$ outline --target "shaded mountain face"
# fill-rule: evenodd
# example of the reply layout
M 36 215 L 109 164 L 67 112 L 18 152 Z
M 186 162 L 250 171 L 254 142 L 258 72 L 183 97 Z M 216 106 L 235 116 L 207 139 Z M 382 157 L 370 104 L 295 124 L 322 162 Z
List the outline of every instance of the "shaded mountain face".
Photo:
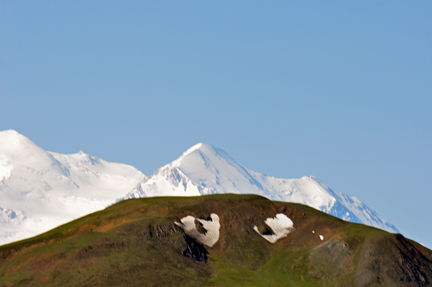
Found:
M 271 201 L 263 197 L 252 195 L 219 194 L 196 197 L 161 197 L 126 200 L 105 209 L 69 223 L 34 238 L 0 247 L 0 286 L 7 286 L 144 286 L 432 286 L 432 251 L 398 234 L 393 234 L 368 226 L 347 222 L 300 204 Z
M 117 198 L 133 188 L 140 181 L 146 178 L 142 173 L 131 166 L 115 163 L 110 163 L 82 152 L 75 154 L 66 155 L 45 151 L 24 136 L 12 130 L 0 132 L 0 244 L 11 242 L 36 235 L 84 215 L 104 208 L 112 203 Z
M 177 159 L 156 171 L 151 177 L 144 180 L 128 194 L 119 200 L 131 198 L 158 196 L 191 196 L 226 193 L 249 194 L 256 194 L 274 200 L 299 203 L 307 205 L 345 220 L 370 225 L 392 232 L 398 232 L 395 226 L 389 223 L 380 217 L 357 198 L 348 196 L 330 189 L 313 176 L 307 176 L 297 179 L 282 179 L 276 178 L 252 171 L 235 162 L 229 155 L 222 150 L 209 145 L 200 143 L 190 148 Z

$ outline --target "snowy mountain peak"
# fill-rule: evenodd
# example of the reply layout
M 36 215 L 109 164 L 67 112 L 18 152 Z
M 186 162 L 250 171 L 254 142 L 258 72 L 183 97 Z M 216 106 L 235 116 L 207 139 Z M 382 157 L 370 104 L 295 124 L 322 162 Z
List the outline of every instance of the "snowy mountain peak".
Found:
M 199 143 L 196 144 L 185 151 L 180 157 L 184 157 L 193 152 L 200 149 L 204 146 L 208 146 L 207 144 Z
M 171 166 L 179 166 L 187 162 L 188 165 L 198 165 L 205 164 L 206 161 L 210 161 L 216 158 L 228 158 L 230 159 L 228 155 L 222 150 L 207 144 L 203 143 L 198 143 L 185 151 L 180 157 L 171 163 Z
M 152 177 L 145 180 L 124 197 L 118 200 L 130 198 L 154 196 L 192 196 L 219 193 L 233 193 L 256 194 L 261 195 L 273 200 L 301 203 L 349 221 L 367 224 L 393 232 L 397 232 L 396 228 L 382 219 L 374 212 L 356 198 L 347 196 L 332 190 L 322 183 L 315 176 L 306 176 L 296 179 L 281 179 L 272 177 L 247 169 L 236 162 L 223 150 L 207 144 L 199 143 L 186 150 L 179 158 L 157 170 Z
M 19 155 L 19 153 L 28 151 L 27 154 L 36 151 L 34 150 L 41 151 L 43 150 L 40 148 L 29 139 L 14 130 L 7 130 L 3 131 L 0 131 L 0 153 L 2 154 Z
M 8 179 L 12 175 L 15 173 L 20 174 L 25 170 L 32 171 L 39 171 L 41 172 L 50 170 L 62 174 L 64 173 L 64 168 L 53 156 L 26 137 L 13 130 L 8 130 L 0 132 L 0 180 Z
M 45 231 L 66 222 L 84 215 L 104 208 L 117 198 L 122 196 L 147 177 L 132 166 L 116 163 L 110 163 L 82 152 L 67 155 L 46 151 L 24 136 L 13 130 L 0 131 L 0 244 L 22 239 Z
M 11 129 L 8 130 L 0 131 L 0 140 L 4 140 L 6 139 L 13 140 L 14 138 L 18 139 L 20 138 L 25 139 L 29 139 L 27 138 L 16 131 Z
M 200 143 L 189 149 L 176 160 L 162 168 L 166 175 L 168 169 L 175 169 L 196 184 L 201 187 L 202 194 L 217 193 L 238 193 L 247 192 L 252 193 L 248 184 L 254 181 L 248 171 L 237 163 L 226 153 L 221 149 L 212 146 L 207 144 Z

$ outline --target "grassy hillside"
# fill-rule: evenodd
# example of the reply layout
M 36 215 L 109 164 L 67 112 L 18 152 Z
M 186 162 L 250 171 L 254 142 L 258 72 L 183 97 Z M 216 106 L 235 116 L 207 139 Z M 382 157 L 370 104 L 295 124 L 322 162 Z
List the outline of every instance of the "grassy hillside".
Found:
M 255 195 L 212 195 L 200 197 L 166 197 L 134 199 L 118 203 L 104 210 L 76 220 L 36 237 L 0 247 L 0 286 L 317 286 L 432 286 L 432 252 L 420 245 L 397 234 L 391 234 L 375 228 L 343 221 L 303 205 L 281 202 L 274 202 Z M 203 245 L 188 236 L 174 222 L 188 215 L 207 219 L 212 212 L 220 216 L 220 238 L 212 248 Z M 295 231 L 272 245 L 252 229 L 255 224 L 261 231 L 266 228 L 264 221 L 278 213 L 285 213 L 294 223 Z

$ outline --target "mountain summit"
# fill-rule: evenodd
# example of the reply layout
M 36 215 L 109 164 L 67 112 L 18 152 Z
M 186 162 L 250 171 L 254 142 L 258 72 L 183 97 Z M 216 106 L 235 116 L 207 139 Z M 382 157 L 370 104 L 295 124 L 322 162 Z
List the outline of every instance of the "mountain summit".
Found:
M 0 131 L 0 245 L 6 243 L 30 237 L 87 214 L 104 208 L 133 187 L 146 176 L 132 166 L 116 163 L 111 163 L 81 152 L 67 155 L 46 151 L 24 136 L 13 130 Z
M 132 198 L 158 196 L 194 196 L 220 193 L 257 194 L 268 198 L 272 200 L 301 203 L 348 221 L 370 225 L 392 232 L 398 232 L 396 227 L 382 219 L 376 213 L 355 197 L 351 197 L 332 190 L 311 175 L 296 179 L 280 179 L 249 170 L 236 162 L 223 150 L 204 143 L 200 143 L 193 146 L 183 153 L 179 158 L 157 170 L 151 177 L 145 179 L 124 197 L 117 201 Z

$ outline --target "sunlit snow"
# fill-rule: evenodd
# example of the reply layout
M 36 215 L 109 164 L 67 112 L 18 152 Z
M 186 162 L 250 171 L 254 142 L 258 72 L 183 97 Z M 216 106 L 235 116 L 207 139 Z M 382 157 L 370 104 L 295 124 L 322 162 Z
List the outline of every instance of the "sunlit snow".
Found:
M 82 152 L 68 155 L 45 151 L 24 136 L 12 130 L 0 131 L 0 245 L 39 234 L 69 221 L 104 208 L 114 202 L 116 198 L 122 196 L 147 177 L 132 166 L 116 163 L 110 163 Z
M 220 230 L 219 216 L 213 212 L 210 216 L 211 220 L 197 219 L 194 217 L 189 215 L 181 219 L 181 223 L 175 221 L 175 224 L 182 228 L 185 232 L 188 235 L 201 243 L 211 247 L 218 241 L 219 237 L 219 228 Z M 204 234 L 197 230 L 196 225 L 196 220 L 200 222 L 202 226 L 206 231 Z
M 272 243 L 274 243 L 278 240 L 282 238 L 287 236 L 287 235 L 295 230 L 293 224 L 292 220 L 285 215 L 286 214 L 278 213 L 275 218 L 268 218 L 265 220 L 265 224 L 266 224 L 272 229 L 273 233 L 274 234 L 268 235 L 264 235 L 260 233 L 257 226 L 254 226 L 254 230 L 258 233 L 265 239 Z
M 7 179 L 10 177 L 13 166 L 9 164 L 10 160 L 6 155 L 2 154 L 0 154 L 0 181 Z

